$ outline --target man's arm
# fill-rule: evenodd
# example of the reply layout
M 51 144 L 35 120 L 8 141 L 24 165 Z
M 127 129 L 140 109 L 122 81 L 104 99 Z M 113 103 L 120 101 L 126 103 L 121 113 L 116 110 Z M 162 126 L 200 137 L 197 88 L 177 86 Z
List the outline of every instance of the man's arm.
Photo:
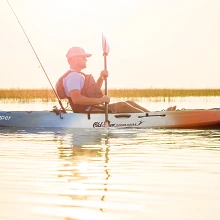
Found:
M 100 77 L 102 76 L 100 76 L 97 81 L 97 84 L 100 89 L 101 89 L 103 82 L 104 80 Z
M 107 70 L 103 70 L 102 72 L 101 70 L 100 76 L 97 81 L 97 84 L 99 87 L 101 89 L 103 82 L 104 81 L 107 76 L 108 78 L 108 71 Z
M 81 96 L 81 91 L 79 90 L 73 90 L 71 91 L 70 92 L 70 96 L 72 100 L 72 101 L 74 104 L 85 105 L 92 105 L 101 104 L 106 102 L 108 103 L 110 102 L 110 98 L 108 96 L 104 96 L 100 98 L 89 98 L 82 95 Z

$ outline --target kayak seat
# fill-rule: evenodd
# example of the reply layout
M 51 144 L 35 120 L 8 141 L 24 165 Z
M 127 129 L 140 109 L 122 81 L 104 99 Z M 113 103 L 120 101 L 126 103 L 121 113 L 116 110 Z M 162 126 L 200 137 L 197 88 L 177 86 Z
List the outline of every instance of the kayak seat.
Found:
M 94 113 L 105 113 L 105 105 L 93 105 L 95 106 L 91 106 L 90 110 L 88 112 L 93 114 Z M 113 113 L 113 111 L 108 108 L 108 113 Z

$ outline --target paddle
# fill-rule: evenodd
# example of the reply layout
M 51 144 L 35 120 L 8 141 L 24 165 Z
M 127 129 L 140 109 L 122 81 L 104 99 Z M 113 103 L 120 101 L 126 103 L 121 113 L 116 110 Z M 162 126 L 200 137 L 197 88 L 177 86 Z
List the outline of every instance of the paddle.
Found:
M 108 45 L 105 37 L 102 32 L 102 47 L 103 51 L 104 63 L 104 70 L 107 70 L 107 56 L 110 50 L 109 45 Z M 108 103 L 105 103 L 105 119 L 104 126 L 106 127 L 110 127 L 110 121 L 108 119 Z M 105 95 L 108 95 L 107 80 L 107 76 L 105 79 Z

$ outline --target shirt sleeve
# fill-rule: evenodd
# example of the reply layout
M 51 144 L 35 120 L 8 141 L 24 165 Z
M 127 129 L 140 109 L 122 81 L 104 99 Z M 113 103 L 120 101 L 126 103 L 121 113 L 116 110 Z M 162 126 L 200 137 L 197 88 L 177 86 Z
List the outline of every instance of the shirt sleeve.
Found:
M 84 84 L 84 78 L 81 74 L 77 73 L 70 73 L 66 78 L 65 76 L 63 83 L 65 92 L 68 97 L 70 97 L 70 91 L 75 90 L 81 90 L 83 88 Z

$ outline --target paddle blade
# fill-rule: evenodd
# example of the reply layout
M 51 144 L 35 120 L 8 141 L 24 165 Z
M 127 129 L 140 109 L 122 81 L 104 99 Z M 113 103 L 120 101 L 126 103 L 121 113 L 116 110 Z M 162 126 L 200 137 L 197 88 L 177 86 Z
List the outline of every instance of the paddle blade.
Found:
M 102 32 L 102 41 L 103 55 L 108 55 L 109 51 L 110 53 L 110 48 L 106 40 L 106 38 L 103 34 Z

